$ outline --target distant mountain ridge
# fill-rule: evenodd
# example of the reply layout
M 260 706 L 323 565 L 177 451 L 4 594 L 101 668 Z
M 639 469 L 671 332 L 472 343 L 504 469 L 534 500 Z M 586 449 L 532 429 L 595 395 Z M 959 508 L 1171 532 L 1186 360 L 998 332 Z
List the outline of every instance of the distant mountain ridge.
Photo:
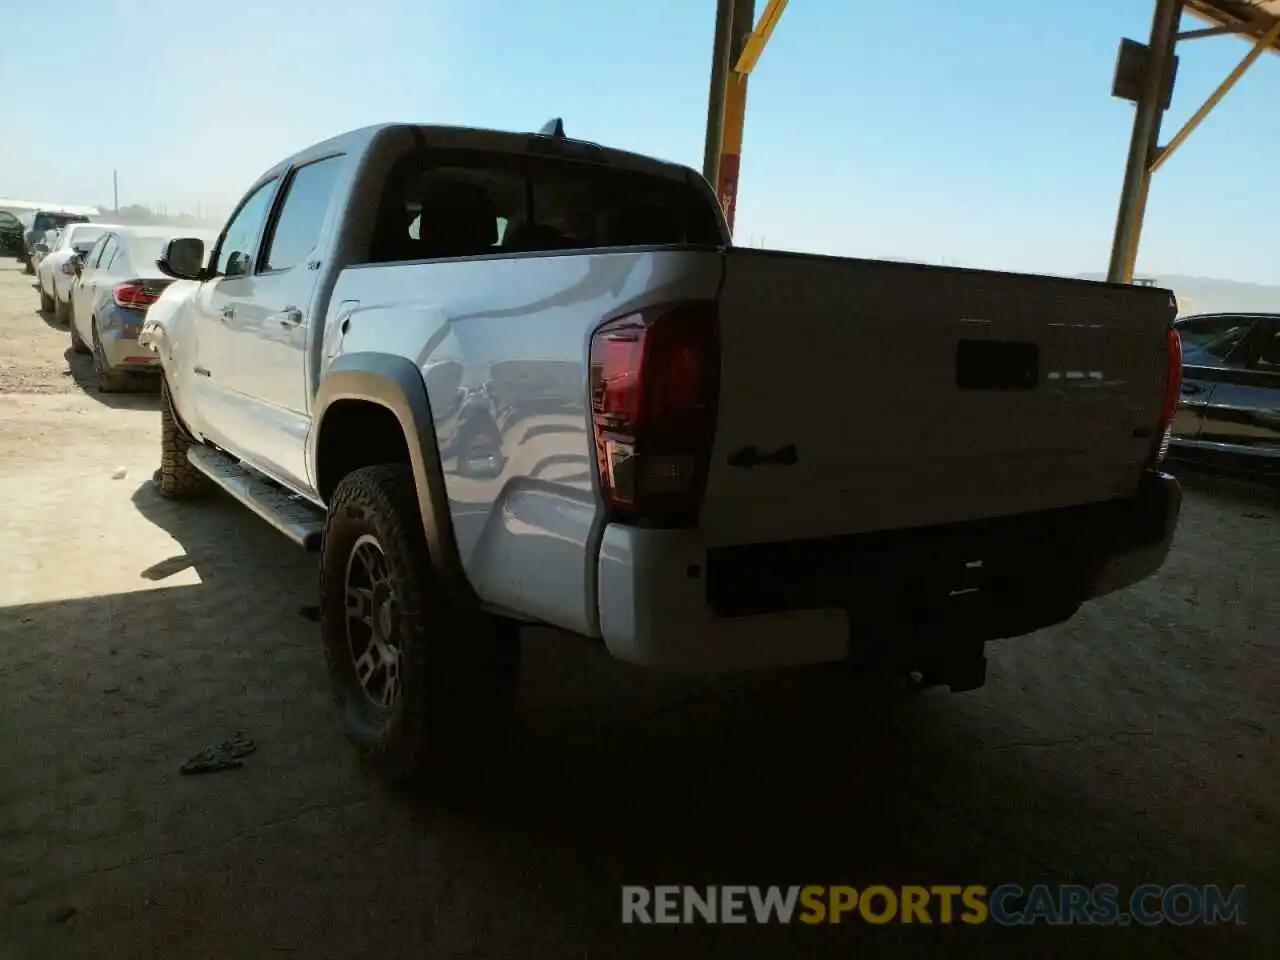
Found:
M 1173 274 L 1144 275 L 1154 280 L 1157 285 L 1173 290 L 1178 299 L 1179 314 L 1218 312 L 1280 312 L 1280 286 L 1259 284 L 1213 278 Z M 1080 279 L 1105 280 L 1105 273 L 1086 273 L 1077 275 Z

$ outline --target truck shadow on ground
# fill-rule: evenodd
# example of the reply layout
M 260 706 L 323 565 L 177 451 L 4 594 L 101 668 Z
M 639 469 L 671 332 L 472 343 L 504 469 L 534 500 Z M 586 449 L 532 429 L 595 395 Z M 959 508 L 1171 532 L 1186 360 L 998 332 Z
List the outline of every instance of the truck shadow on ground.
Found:
M 620 927 L 621 885 L 842 884 L 1249 882 L 1249 868 L 1172 822 L 1148 813 L 1169 791 L 1159 772 L 1136 756 L 1124 790 L 1099 788 L 1103 749 L 1082 729 L 1059 729 L 1052 740 L 1027 738 L 1025 713 L 1039 709 L 1037 690 L 995 670 L 988 690 L 963 697 L 929 693 L 905 701 L 820 669 L 684 680 L 616 664 L 588 643 L 543 630 L 528 631 L 518 728 L 510 751 L 495 757 L 478 801 L 451 807 L 426 792 L 384 789 L 351 755 L 329 696 L 316 624 L 303 614 L 315 599 L 316 563 L 223 495 L 197 504 L 170 504 L 145 483 L 132 497 L 137 510 L 176 540 L 175 554 L 138 572 L 157 589 L 16 607 L 0 624 L 0 703 L 7 704 L 0 768 L 30 772 L 0 788 L 5 858 L 0 872 L 15 922 L 39 923 L 58 903 L 83 904 L 79 945 L 200 945 L 205 955 L 245 955 L 250 944 L 282 943 L 308 957 L 480 951 L 489 956 L 848 956 L 850 948 L 887 954 L 944 947 L 948 954 L 1046 956 L 1086 948 L 1099 956 L 1249 955 L 1254 930 L 924 928 L 850 922 L 826 929 Z M 181 779 L 176 767 L 193 752 L 240 729 L 259 744 L 241 770 Z M 1069 663 L 1035 664 L 1070 684 Z
M 90 355 L 78 353 L 68 346 L 64 354 L 70 376 L 78 387 L 88 396 L 105 406 L 117 409 L 159 410 L 159 377 L 148 375 L 135 375 L 125 389 L 119 392 L 105 393 L 98 390 L 99 378 Z

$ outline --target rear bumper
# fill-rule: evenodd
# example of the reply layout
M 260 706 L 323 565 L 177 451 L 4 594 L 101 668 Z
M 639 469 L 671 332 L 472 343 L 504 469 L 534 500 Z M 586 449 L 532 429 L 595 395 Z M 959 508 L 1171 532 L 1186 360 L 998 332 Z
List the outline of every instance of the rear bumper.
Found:
M 877 649 L 906 663 L 926 652 L 960 642 L 977 642 L 1023 635 L 1069 619 L 1083 602 L 1121 589 L 1156 573 L 1169 553 L 1180 510 L 1181 491 L 1174 477 L 1154 472 L 1145 477 L 1134 497 L 1125 500 L 932 529 L 707 549 L 695 531 L 646 531 L 612 524 L 605 529 L 597 572 L 601 634 L 611 654 L 628 662 L 690 671 L 713 671 L 836 661 L 855 655 L 862 648 Z
M 102 311 L 98 319 L 98 331 L 108 368 L 113 371 L 159 372 L 159 358 L 156 353 L 138 343 L 138 338 L 145 312 L 115 308 Z

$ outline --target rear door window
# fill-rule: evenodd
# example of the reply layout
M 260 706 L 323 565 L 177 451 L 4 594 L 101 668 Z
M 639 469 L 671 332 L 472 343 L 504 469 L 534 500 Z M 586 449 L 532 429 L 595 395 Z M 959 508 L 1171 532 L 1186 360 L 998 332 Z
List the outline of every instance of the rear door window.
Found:
M 95 252 L 91 253 L 90 266 L 94 269 L 98 269 L 106 266 L 109 261 L 109 253 L 113 248 L 114 236 L 111 234 L 106 234 L 100 241 Z
M 105 271 L 110 269 L 118 253 L 120 246 L 120 240 L 114 235 L 110 235 L 107 242 L 102 252 L 98 264 L 98 268 Z
M 370 262 L 379 262 L 650 245 L 719 245 L 723 238 L 713 199 L 679 174 L 669 177 L 614 168 L 603 162 L 555 157 L 499 154 L 474 151 L 428 151 L 407 156 L 389 176 L 370 250 Z
M 84 261 L 85 267 L 91 269 L 95 267 L 103 249 L 106 243 L 107 237 L 104 235 L 98 239 L 90 250 L 85 254 Z

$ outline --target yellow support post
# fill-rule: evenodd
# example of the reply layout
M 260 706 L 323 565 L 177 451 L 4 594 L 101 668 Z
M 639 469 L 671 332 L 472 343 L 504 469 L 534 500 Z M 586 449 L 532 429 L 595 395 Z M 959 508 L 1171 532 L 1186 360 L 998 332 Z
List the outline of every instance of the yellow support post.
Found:
M 1115 283 L 1132 283 L 1150 183 L 1150 165 L 1155 155 L 1163 111 L 1163 96 L 1169 83 L 1177 34 L 1183 7 L 1183 0 L 1155 0 L 1143 90 L 1136 106 L 1128 155 L 1118 208 L 1107 279 Z
M 720 148 L 714 183 L 731 233 L 734 225 L 743 140 L 749 76 L 754 68 L 789 0 L 770 0 L 758 23 L 752 28 L 754 16 L 754 0 L 733 0 L 731 56 L 732 70 L 726 81 L 723 110 L 718 117 L 713 113 L 709 119 L 721 126 Z
M 752 72 L 771 35 L 787 6 L 788 0 L 769 0 L 765 10 L 742 49 L 741 54 L 733 69 L 739 74 L 748 75 Z
M 1174 136 L 1167 145 L 1160 150 L 1150 164 L 1149 172 L 1153 173 L 1160 168 L 1222 100 L 1258 59 L 1268 50 L 1272 48 L 1280 34 L 1280 18 L 1275 23 L 1265 35 L 1257 40 L 1253 48 L 1232 71 L 1202 105 Z
M 734 225 L 744 127 L 748 77 L 733 70 L 727 79 L 716 189 L 731 235 Z M 731 36 L 730 63 L 736 65 L 740 60 L 752 33 L 751 27 L 754 16 L 754 0 L 734 0 Z

